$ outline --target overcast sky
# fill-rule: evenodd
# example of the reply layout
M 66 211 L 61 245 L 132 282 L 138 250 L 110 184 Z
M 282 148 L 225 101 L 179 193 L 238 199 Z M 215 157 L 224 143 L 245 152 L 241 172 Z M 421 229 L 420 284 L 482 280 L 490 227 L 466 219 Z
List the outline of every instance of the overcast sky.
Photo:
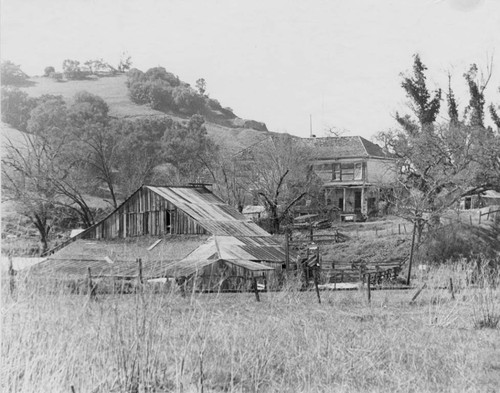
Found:
M 448 70 L 454 75 L 452 81 L 464 106 L 467 100 L 463 74 L 472 62 L 485 69 L 489 57 L 493 56 L 495 65 L 487 99 L 500 105 L 500 0 L 333 0 L 297 1 L 285 0 L 245 1 L 223 0 L 105 0 L 1 0 L 1 57 L 19 64 L 28 75 L 41 75 L 45 66 L 52 65 L 59 71 L 64 59 L 84 60 L 102 58 L 115 66 L 124 50 L 132 56 L 133 66 L 143 70 L 156 66 L 163 66 L 191 85 L 202 76 L 207 82 L 208 92 L 224 106 L 230 106 L 241 117 L 265 122 L 270 130 L 308 137 L 311 114 L 314 134 L 321 136 L 327 127 L 349 130 L 351 134 L 370 137 L 378 131 L 396 126 L 393 113 L 407 111 L 400 73 L 411 69 L 413 53 L 418 52 L 429 69 L 428 79 L 431 87 L 446 87 Z

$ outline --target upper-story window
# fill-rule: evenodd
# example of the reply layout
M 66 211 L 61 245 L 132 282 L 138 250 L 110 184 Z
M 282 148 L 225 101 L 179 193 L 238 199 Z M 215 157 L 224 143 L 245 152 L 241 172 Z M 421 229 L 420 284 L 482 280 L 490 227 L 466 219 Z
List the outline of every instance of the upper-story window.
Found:
M 363 180 L 363 165 L 360 161 L 360 163 L 351 163 L 333 164 L 332 173 L 332 181 L 344 181 Z

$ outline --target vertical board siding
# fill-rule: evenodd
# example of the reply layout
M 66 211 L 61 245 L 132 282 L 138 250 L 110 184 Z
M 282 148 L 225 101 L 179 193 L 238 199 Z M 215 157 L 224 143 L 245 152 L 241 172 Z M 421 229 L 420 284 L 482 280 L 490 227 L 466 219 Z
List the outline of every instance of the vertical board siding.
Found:
M 141 188 L 124 204 L 108 217 L 93 228 L 86 234 L 85 238 L 101 239 L 124 238 L 144 235 L 159 236 L 169 234 L 207 234 L 206 230 L 190 217 L 163 198 L 146 188 Z

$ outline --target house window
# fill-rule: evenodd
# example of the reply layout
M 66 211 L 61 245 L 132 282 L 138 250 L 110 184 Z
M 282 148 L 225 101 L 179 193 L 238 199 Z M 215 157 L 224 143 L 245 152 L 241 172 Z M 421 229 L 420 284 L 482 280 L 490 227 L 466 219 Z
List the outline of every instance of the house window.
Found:
M 354 166 L 354 180 L 362 180 L 362 163 L 355 163 Z
M 335 180 L 340 181 L 341 179 L 341 168 L 340 164 L 332 164 L 332 180 Z
M 363 163 L 352 163 L 332 164 L 332 181 L 342 181 L 363 180 Z
M 346 164 L 342 164 L 341 171 L 341 177 L 343 181 L 350 180 L 354 180 L 354 164 L 352 163 L 344 163 Z

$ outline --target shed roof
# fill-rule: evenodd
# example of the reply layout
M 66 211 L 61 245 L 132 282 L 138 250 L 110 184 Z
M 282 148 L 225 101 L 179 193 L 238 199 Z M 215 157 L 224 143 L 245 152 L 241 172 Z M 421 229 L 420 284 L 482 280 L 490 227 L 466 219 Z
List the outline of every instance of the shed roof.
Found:
M 258 261 L 281 262 L 285 262 L 285 255 L 284 248 L 276 240 L 271 237 L 245 237 L 223 236 L 215 236 L 210 238 L 202 245 L 187 256 L 183 261 L 190 260 L 195 260 L 208 259 L 215 260 L 219 259 L 228 260 L 241 260 Z M 291 258 L 297 257 L 292 253 Z
M 227 263 L 240 267 L 253 272 L 269 271 L 273 271 L 274 268 L 255 262 L 246 260 L 240 260 L 210 259 L 204 260 L 195 259 L 191 260 L 187 260 L 174 262 L 165 267 L 165 276 L 170 277 L 174 277 L 189 276 L 196 273 L 204 268 L 222 260 Z
M 310 138 L 306 140 L 308 144 L 314 147 L 317 154 L 316 159 L 331 159 L 342 158 L 365 157 L 389 158 L 384 152 L 380 146 L 367 140 L 360 136 L 341 136 L 338 137 Z
M 271 236 L 261 237 L 208 236 L 194 235 L 170 235 L 160 239 L 154 237 L 146 236 L 134 238 L 107 240 L 95 240 L 79 239 L 49 257 L 44 261 L 32 267 L 31 271 L 40 275 L 86 276 L 90 267 L 93 276 L 135 277 L 138 273 L 138 266 L 137 259 L 141 257 L 143 269 L 143 277 L 148 278 L 165 277 L 168 272 L 176 271 L 185 264 L 186 269 L 200 269 L 212 262 L 220 260 L 224 260 L 250 270 L 270 270 L 257 262 L 263 261 L 272 262 L 284 262 L 285 258 L 284 250 L 280 243 Z M 296 258 L 295 254 L 291 252 L 290 258 Z

